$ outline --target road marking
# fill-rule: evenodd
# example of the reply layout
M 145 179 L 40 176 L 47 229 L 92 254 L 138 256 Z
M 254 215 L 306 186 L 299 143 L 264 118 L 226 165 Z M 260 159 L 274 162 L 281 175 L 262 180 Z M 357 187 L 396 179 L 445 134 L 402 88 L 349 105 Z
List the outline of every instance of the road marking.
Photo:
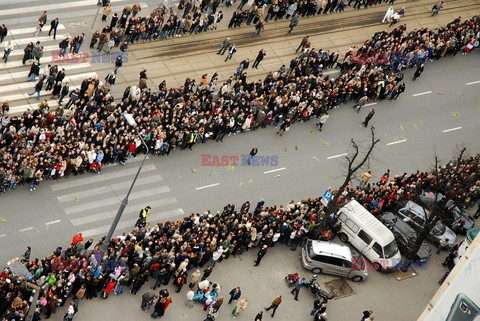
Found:
M 267 174 L 279 171 L 285 170 L 286 168 L 287 167 L 284 167 L 280 168 L 268 171 L 265 171 L 264 174 Z
M 377 104 L 376 101 L 375 103 L 370 103 L 363 106 L 365 107 L 372 106 Z
M 433 92 L 431 91 L 426 91 L 428 92 L 424 92 L 411 95 L 414 97 L 423 95 L 430 94 Z
M 20 229 L 19 232 L 24 232 L 29 231 L 34 229 L 33 225 L 32 227 L 29 227 L 24 229 Z
M 147 219 L 147 221 L 151 222 L 151 226 L 162 220 L 164 222 L 168 219 L 175 218 L 179 218 L 185 215 L 184 211 L 180 208 L 178 208 L 173 210 L 165 212 L 154 214 L 150 214 Z M 81 232 L 84 237 L 89 237 L 97 235 L 105 234 L 110 228 L 111 224 L 106 225 L 87 230 Z M 131 219 L 119 222 L 117 226 L 116 231 L 128 229 L 130 231 L 138 220 L 138 218 L 133 218 L 135 219 Z
M 47 226 L 54 224 L 59 223 L 62 221 L 60 220 L 56 220 L 54 221 L 53 221 L 45 223 L 46 227 Z
M 113 210 L 111 211 L 107 211 L 83 217 L 72 219 L 70 220 L 73 225 L 76 226 L 84 225 L 97 222 L 108 219 L 114 218 L 117 213 L 117 210 Z M 169 197 L 167 198 L 161 199 L 157 201 L 149 202 L 148 205 L 157 212 L 158 209 L 165 206 L 177 203 L 176 197 Z M 135 206 L 132 208 L 127 207 L 122 217 L 127 217 L 128 215 L 132 215 L 138 213 L 138 208 Z
M 106 173 L 102 173 L 101 175 L 93 175 L 82 178 L 72 179 L 62 183 L 58 183 L 50 186 L 53 191 L 57 191 L 70 188 L 74 188 L 85 185 L 102 182 L 104 181 L 132 175 L 135 175 L 139 168 L 130 168 L 124 170 Z M 152 171 L 156 169 L 153 164 L 146 164 L 142 169 L 142 174 Z M 129 164 L 130 160 L 128 160 L 127 165 Z
M 397 144 L 401 143 L 406 142 L 406 139 L 401 139 L 403 140 L 400 140 L 392 142 L 385 144 L 388 146 Z
M 313 160 L 314 159 L 318 161 L 320 161 L 317 157 L 313 156 Z
M 476 81 L 472 82 L 466 83 L 467 86 L 475 84 L 480 83 L 480 81 Z
M 448 129 L 441 131 L 444 133 L 453 131 L 458 130 L 463 128 L 461 127 L 457 127 L 449 129 Z
M 35 33 L 36 29 L 36 27 L 29 27 L 27 28 L 23 28 L 13 29 L 9 30 L 9 34 L 13 36 L 21 35 L 22 34 Z M 61 30 L 65 30 L 65 26 L 62 24 L 58 24 L 57 28 L 57 32 Z
M 197 189 L 195 190 L 199 190 L 208 188 L 220 185 L 220 183 L 215 183 L 213 184 L 207 185 L 195 188 Z
M 345 153 L 336 155 L 328 157 L 327 156 L 327 160 L 336 158 L 348 155 L 348 153 Z
M 7 236 L 5 235 L 7 234 L 2 234 L 1 236 L 0 234 L 0 238 Z
M 67 215 L 71 215 L 76 213 L 93 210 L 103 207 L 120 204 L 121 200 L 118 196 L 112 197 L 83 204 L 65 208 L 64 210 Z M 170 192 L 170 188 L 167 186 L 162 186 L 160 187 L 146 190 L 137 192 L 130 193 L 129 200 L 131 201 L 144 198 L 158 195 L 164 193 Z

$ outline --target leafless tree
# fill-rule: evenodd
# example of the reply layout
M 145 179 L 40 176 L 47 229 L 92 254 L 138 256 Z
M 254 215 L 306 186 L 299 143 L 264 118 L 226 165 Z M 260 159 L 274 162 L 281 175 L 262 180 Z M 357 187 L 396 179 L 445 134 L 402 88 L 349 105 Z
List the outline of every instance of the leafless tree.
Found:
M 369 162 L 376 145 L 381 141 L 375 135 L 375 128 L 371 125 L 370 131 L 371 135 L 370 139 L 369 144 L 365 152 L 362 152 L 362 147 L 352 138 L 350 143 L 353 153 L 345 157 L 346 163 L 345 177 L 343 183 L 338 189 L 334 191 L 332 200 L 328 203 L 326 211 L 328 215 L 329 214 L 334 213 L 338 210 L 337 201 L 341 196 L 345 189 L 351 182 L 355 177 L 357 172 Z

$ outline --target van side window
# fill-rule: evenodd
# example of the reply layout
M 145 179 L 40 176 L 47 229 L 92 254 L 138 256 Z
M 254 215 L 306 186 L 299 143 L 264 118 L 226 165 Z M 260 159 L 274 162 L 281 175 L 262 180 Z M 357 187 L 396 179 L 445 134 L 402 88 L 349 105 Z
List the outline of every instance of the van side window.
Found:
M 371 243 L 372 239 L 369 235 L 362 230 L 358 233 L 358 235 L 362 241 L 364 241 L 367 245 Z
M 381 258 L 385 257 L 383 255 L 382 247 L 376 242 L 375 242 L 372 247 L 374 251 L 378 254 L 380 258 Z
M 342 260 L 343 262 L 343 267 L 351 269 L 349 268 L 352 268 L 352 262 L 347 260 Z
M 328 264 L 332 264 L 331 261 L 332 258 L 328 256 L 322 255 L 317 255 L 314 257 L 314 261 L 315 259 L 316 261 Z
M 359 229 L 358 225 L 355 224 L 352 220 L 348 219 L 346 222 L 347 227 L 348 227 L 355 233 L 357 233 Z
M 339 267 L 343 266 L 343 260 L 339 258 L 331 257 L 330 258 L 330 264 L 332 264 L 336 266 L 341 266 Z
M 338 215 L 338 219 L 342 222 L 345 222 L 347 220 L 347 216 L 343 213 L 340 213 L 339 217 Z

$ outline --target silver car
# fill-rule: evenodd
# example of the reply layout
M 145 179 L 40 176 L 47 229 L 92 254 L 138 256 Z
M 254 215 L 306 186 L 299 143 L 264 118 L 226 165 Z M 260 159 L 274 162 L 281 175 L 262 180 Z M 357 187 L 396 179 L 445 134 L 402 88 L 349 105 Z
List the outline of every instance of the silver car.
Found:
M 341 276 L 350 278 L 355 282 L 363 281 L 368 277 L 367 264 L 360 254 L 351 249 L 347 246 L 330 242 L 312 240 L 308 240 L 302 250 L 302 263 L 305 268 L 310 270 L 315 274 L 323 273 Z

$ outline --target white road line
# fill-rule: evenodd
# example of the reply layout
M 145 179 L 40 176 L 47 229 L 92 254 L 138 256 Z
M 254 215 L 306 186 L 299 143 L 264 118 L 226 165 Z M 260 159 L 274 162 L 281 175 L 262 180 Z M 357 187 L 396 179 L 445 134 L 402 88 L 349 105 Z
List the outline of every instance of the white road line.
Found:
M 27 90 L 27 92 L 25 93 L 11 95 L 2 97 L 3 100 L 7 100 L 10 102 L 17 101 L 25 99 L 27 100 L 30 99 L 35 99 L 36 101 L 37 95 L 35 92 L 31 97 L 28 93 L 29 92 L 33 91 L 33 90 L 35 86 L 36 82 L 31 82 L 31 86 L 30 89 L 32 90 Z M 40 97 L 42 100 L 46 98 L 44 97 L 52 94 L 46 91 L 47 90 L 42 90 L 41 93 L 41 97 Z M 73 90 L 77 88 L 80 88 L 80 86 L 70 86 L 70 90 Z M 39 101 L 37 101 L 37 105 Z M 68 101 L 67 98 L 66 101 Z
M 56 220 L 54 221 L 53 221 L 45 223 L 46 226 L 53 225 L 51 224 L 56 224 L 61 222 L 61 220 Z
M 0 237 L 1 238 L 6 236 L 6 234 L 1 234 Z
M 462 129 L 462 127 L 457 127 L 449 129 L 448 129 L 441 131 L 444 133 L 445 133 L 457 130 Z
M 79 218 L 72 219 L 71 222 L 74 226 L 79 226 L 104 220 L 114 218 L 117 213 L 117 209 L 112 211 L 107 211 L 96 214 L 83 217 Z M 178 203 L 177 199 L 174 197 L 170 197 L 162 199 L 157 201 L 149 202 L 148 201 L 148 205 L 156 212 L 158 212 L 158 209 L 164 206 L 173 204 Z M 139 212 L 137 207 L 131 208 L 126 207 L 128 209 L 124 212 L 122 217 L 126 217 L 129 215 L 133 215 Z
M 107 173 L 103 173 L 99 175 L 95 175 L 93 174 L 88 177 L 71 179 L 66 182 L 60 183 L 55 184 L 51 186 L 52 191 L 57 191 L 70 188 L 75 188 L 81 186 L 108 180 L 123 177 L 132 175 L 136 174 L 138 168 L 129 168 L 129 169 Z M 142 170 L 142 173 L 152 171 L 156 169 L 153 164 L 146 164 Z
M 161 213 L 155 214 L 150 214 L 146 220 L 152 223 L 152 224 L 161 221 L 165 222 L 167 219 L 181 217 L 185 214 L 182 208 L 178 208 L 173 210 Z M 89 237 L 106 233 L 110 229 L 111 224 L 110 224 L 83 231 L 82 232 L 82 236 Z M 121 221 L 117 226 L 117 230 L 128 229 L 132 229 L 139 218 L 129 219 L 130 220 Z
M 9 34 L 13 36 L 30 33 L 32 34 L 35 33 L 36 29 L 36 27 L 27 27 L 29 28 L 25 28 L 11 29 L 9 30 Z M 57 27 L 57 35 L 59 30 L 65 30 L 65 26 L 63 24 L 59 24 Z M 49 32 L 50 29 L 46 27 L 45 27 Z M 52 38 L 53 40 L 53 35 Z M 58 49 L 58 46 L 57 47 Z
M 401 140 L 392 142 L 385 144 L 388 146 L 397 144 L 401 143 L 406 142 L 406 139 Z
M 208 188 L 220 185 L 220 183 L 214 183 L 216 184 L 204 185 L 206 186 L 197 187 L 196 190 L 199 190 Z
M 121 201 L 119 197 L 115 196 L 116 197 L 112 197 L 82 204 L 65 208 L 64 210 L 67 215 L 70 215 L 86 211 L 88 211 L 112 205 L 120 204 Z M 131 193 L 129 197 L 130 201 L 158 195 L 164 193 L 170 192 L 170 187 L 166 186 L 159 187 L 142 191 Z
M 313 156 L 313 160 L 314 159 L 318 161 L 320 161 L 317 157 Z
M 342 154 L 335 155 L 333 156 L 327 157 L 327 161 L 328 160 L 344 156 L 348 155 L 348 153 L 344 153 Z
M 287 167 L 284 167 L 280 168 L 268 171 L 265 171 L 264 174 L 267 174 L 279 171 L 285 170 L 286 168 Z
M 16 15 L 26 13 L 33 13 L 40 14 L 37 12 L 42 12 L 46 10 L 48 11 L 53 10 L 66 9 L 64 8 L 72 9 L 74 12 L 76 7 L 81 7 L 96 6 L 98 0 L 89 0 L 85 1 L 67 2 L 46 5 L 34 6 L 26 7 L 11 9 L 2 10 L 1 15 L 4 16 Z M 110 3 L 125 1 L 123 0 L 111 0 Z M 49 26 L 45 26 L 46 29 Z M 49 11 L 49 15 L 51 14 Z
M 33 225 L 32 227 L 24 228 L 25 229 L 20 229 L 19 232 L 25 232 L 31 230 L 35 229 L 34 228 Z
M 0 81 L 11 81 L 14 79 L 20 79 L 25 77 L 26 78 L 29 72 L 30 71 L 20 71 L 22 72 L 9 73 L 0 75 Z M 70 65 L 72 64 L 59 65 L 59 68 L 64 68 L 68 76 L 68 71 L 79 69 L 88 68 L 92 66 L 88 63 L 84 63 L 82 64 L 78 64 Z M 42 64 L 43 66 L 43 61 Z
M 426 91 L 428 92 L 424 92 L 411 95 L 414 97 L 423 95 L 430 94 L 433 92 L 431 91 Z
M 129 188 L 131 185 L 131 181 L 121 182 L 122 183 L 113 184 L 96 188 L 89 189 L 75 193 L 71 193 L 59 196 L 57 196 L 57 200 L 62 203 L 65 202 L 75 201 L 76 198 L 84 200 L 82 199 L 89 197 L 103 194 L 115 191 L 120 191 Z M 138 179 L 135 186 L 140 186 L 148 184 L 162 181 L 162 178 L 159 174 L 154 176 L 150 176 L 143 178 Z
M 480 81 L 476 81 L 472 82 L 466 83 L 467 86 L 475 84 L 480 83 Z
M 365 107 L 372 106 L 377 104 L 376 101 L 375 103 L 370 103 L 363 106 Z
M 36 82 L 29 82 L 25 81 L 27 82 L 0 86 L 0 94 L 4 94 L 12 91 L 29 89 L 28 90 L 30 91 L 35 86 Z M 78 74 L 65 77 L 63 84 L 68 81 L 71 86 L 75 80 L 79 80 L 79 83 L 85 79 L 92 77 L 92 78 L 97 76 L 98 75 L 94 72 L 88 72 L 86 73 Z M 66 96 L 65 101 L 68 101 L 67 98 Z M 47 92 L 44 93 L 47 94 Z

